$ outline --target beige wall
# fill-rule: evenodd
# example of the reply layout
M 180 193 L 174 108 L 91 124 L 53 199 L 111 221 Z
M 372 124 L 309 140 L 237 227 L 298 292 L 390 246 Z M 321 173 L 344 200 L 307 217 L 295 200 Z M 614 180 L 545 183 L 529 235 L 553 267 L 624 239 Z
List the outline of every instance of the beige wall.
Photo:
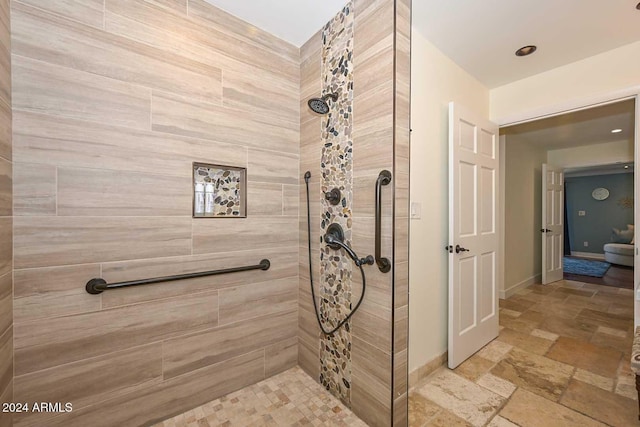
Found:
M 13 398 L 13 352 L 12 279 L 12 248 L 13 244 L 12 233 L 12 209 L 13 197 L 12 180 L 13 176 L 12 171 L 11 104 L 11 72 L 10 41 L 10 25 L 9 0 L 0 0 L 0 7 L 0 237 L 0 402 L 11 402 Z M 12 426 L 12 420 L 11 413 L 0 412 L 0 426 Z
M 546 162 L 547 151 L 535 145 L 511 140 L 507 135 L 505 146 L 506 165 L 504 173 L 505 179 L 505 275 L 503 291 L 508 295 L 520 287 L 540 281 L 541 269 L 541 240 L 540 235 L 542 208 L 541 182 L 542 176 L 542 164 Z
M 491 90 L 491 119 L 505 124 L 504 118 L 516 117 L 521 120 L 529 113 L 551 108 L 560 104 L 564 105 L 575 101 L 579 103 L 574 107 L 581 107 L 580 102 L 584 98 L 606 94 L 640 85 L 640 41 L 560 67 Z
M 443 249 L 448 239 L 448 102 L 454 101 L 487 117 L 489 113 L 489 90 L 438 50 L 415 29 L 412 33 L 411 140 L 411 180 L 410 198 L 412 202 L 419 202 L 423 206 L 421 219 L 411 219 L 410 252 L 409 371 L 413 371 L 447 351 L 448 266 L 446 253 Z
M 16 417 L 16 425 L 85 426 L 143 425 L 179 413 L 295 365 L 297 357 L 298 210 L 299 108 L 299 50 L 216 9 L 201 0 L 177 2 L 145 2 L 138 0 L 58 2 L 12 1 L 12 24 L 15 190 L 14 250 L 15 276 L 15 400 L 73 402 L 72 414 L 30 414 Z M 248 219 L 191 219 L 191 165 L 193 161 L 248 167 Z M 272 269 L 89 294 L 83 288 L 88 279 L 102 277 L 111 282 L 254 264 L 269 257 Z
M 550 150 L 547 153 L 547 162 L 552 165 L 566 168 L 609 164 L 613 164 L 619 162 L 633 162 L 634 158 L 634 145 L 633 141 L 617 141 L 613 142 L 564 149 Z

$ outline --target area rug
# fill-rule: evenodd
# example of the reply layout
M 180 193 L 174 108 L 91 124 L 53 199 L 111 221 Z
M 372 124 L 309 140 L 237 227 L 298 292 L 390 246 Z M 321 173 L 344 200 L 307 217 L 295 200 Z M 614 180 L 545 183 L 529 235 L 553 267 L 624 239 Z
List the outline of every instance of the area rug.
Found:
M 602 261 L 597 261 L 584 259 L 580 259 L 564 257 L 563 260 L 563 265 L 564 273 L 595 277 L 603 277 L 612 264 Z

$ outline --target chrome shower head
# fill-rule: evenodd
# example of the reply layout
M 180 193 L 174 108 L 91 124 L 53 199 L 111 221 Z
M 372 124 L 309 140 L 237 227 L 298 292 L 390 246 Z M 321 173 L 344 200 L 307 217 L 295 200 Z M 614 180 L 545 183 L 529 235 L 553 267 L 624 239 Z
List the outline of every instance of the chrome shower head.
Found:
M 308 105 L 311 110 L 316 113 L 321 115 L 325 115 L 329 112 L 329 108 L 328 99 L 330 99 L 334 102 L 336 102 L 338 98 L 338 94 L 334 93 L 330 94 L 326 94 L 320 98 L 312 98 L 308 100 Z

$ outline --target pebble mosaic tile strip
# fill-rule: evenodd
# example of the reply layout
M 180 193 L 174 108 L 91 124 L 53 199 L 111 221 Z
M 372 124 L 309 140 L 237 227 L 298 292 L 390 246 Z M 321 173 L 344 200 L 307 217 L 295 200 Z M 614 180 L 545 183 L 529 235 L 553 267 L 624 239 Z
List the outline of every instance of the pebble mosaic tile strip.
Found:
M 322 189 L 323 194 L 334 188 L 340 189 L 342 198 L 336 206 L 322 198 L 321 236 L 325 233 L 328 226 L 333 223 L 339 223 L 345 232 L 345 243 L 350 245 L 352 224 L 352 165 L 353 143 L 352 136 L 353 118 L 353 59 L 354 21 L 353 6 L 350 1 L 322 30 L 322 78 L 323 94 L 337 94 L 337 101 L 331 103 L 329 113 L 322 119 L 321 140 L 324 144 L 321 157 Z M 327 327 L 334 326 L 350 312 L 352 307 L 352 261 L 341 251 L 336 251 L 321 244 L 321 306 L 322 320 Z M 332 336 L 320 339 L 320 383 L 335 396 L 341 399 L 346 405 L 350 405 L 351 397 L 351 342 L 350 321 Z

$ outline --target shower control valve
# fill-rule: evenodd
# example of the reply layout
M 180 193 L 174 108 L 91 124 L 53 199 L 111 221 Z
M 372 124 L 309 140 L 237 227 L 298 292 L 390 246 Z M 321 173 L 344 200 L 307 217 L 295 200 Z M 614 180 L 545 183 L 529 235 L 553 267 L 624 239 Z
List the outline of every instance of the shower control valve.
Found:
M 340 203 L 342 196 L 341 198 L 341 193 L 339 189 L 337 188 L 333 188 L 333 189 L 325 193 L 325 199 L 334 206 Z

